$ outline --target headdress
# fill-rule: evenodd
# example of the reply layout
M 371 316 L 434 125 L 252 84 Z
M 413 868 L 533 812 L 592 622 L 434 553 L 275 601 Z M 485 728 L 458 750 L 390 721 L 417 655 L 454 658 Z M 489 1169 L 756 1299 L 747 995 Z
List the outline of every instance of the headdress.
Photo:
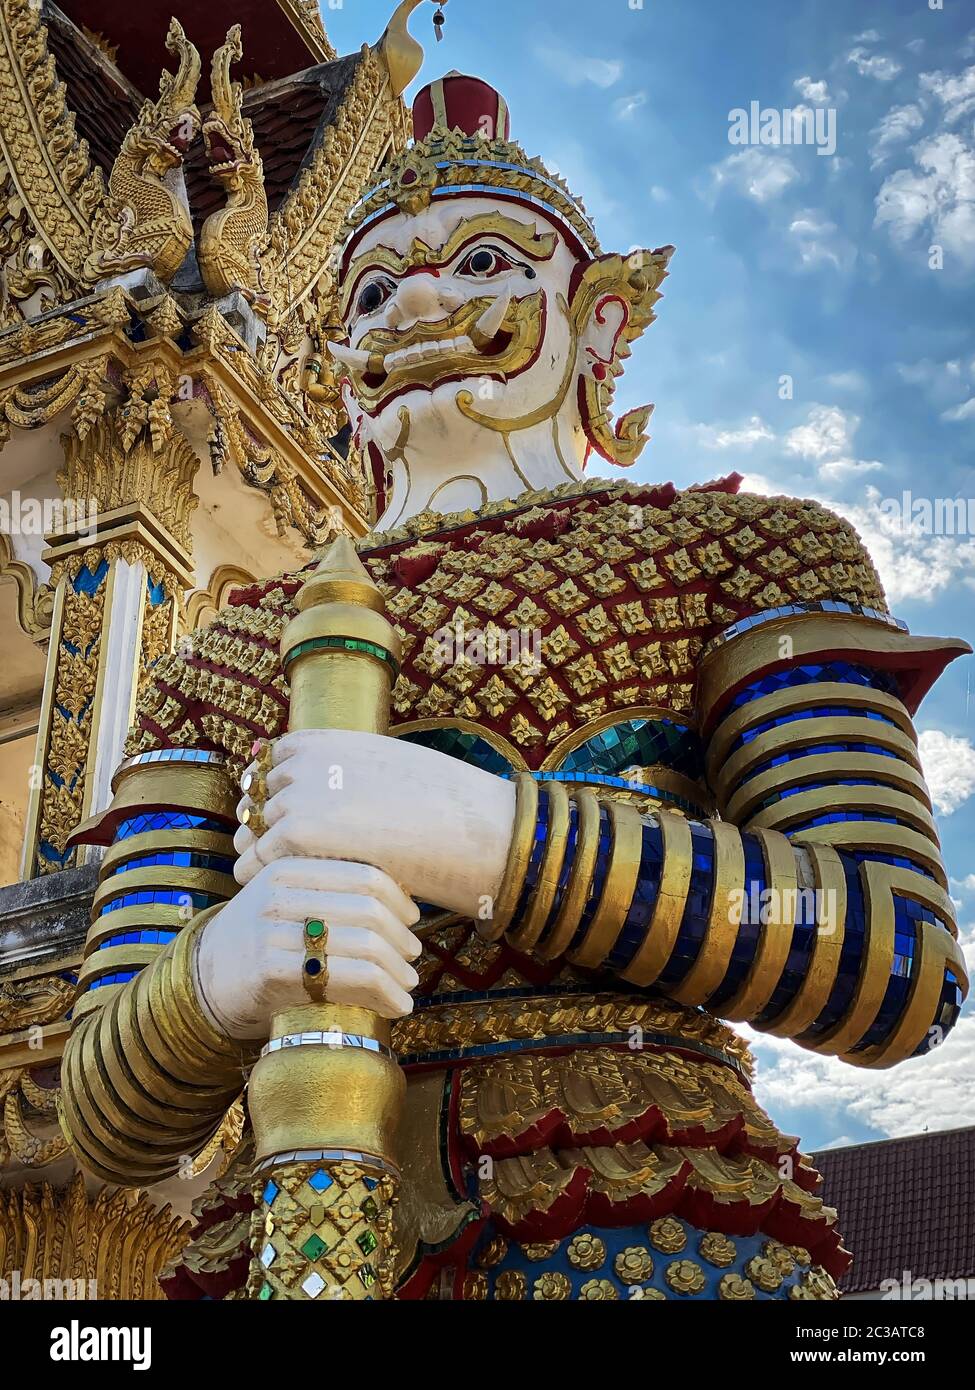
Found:
M 384 217 L 400 212 L 415 215 L 436 200 L 480 193 L 534 207 L 561 226 L 571 245 L 590 258 L 601 255 L 597 234 L 581 200 L 575 197 L 564 180 L 510 139 L 510 122 L 506 101 L 493 87 L 477 78 L 452 73 L 420 90 L 413 105 L 414 143 L 384 167 L 380 183 L 368 190 L 348 215 L 346 256 L 365 229 Z

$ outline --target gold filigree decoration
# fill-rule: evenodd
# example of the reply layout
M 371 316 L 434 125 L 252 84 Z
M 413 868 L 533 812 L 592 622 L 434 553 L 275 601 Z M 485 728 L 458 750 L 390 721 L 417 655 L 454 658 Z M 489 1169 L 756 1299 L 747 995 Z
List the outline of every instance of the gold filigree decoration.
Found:
M 146 507 L 187 552 L 191 547 L 190 522 L 198 501 L 193 492 L 193 481 L 199 466 L 198 457 L 186 439 L 172 430 L 171 420 L 166 424 L 168 383 L 160 393 L 153 380 L 136 383 L 132 395 L 118 418 L 108 417 L 97 420 L 80 440 L 76 434 L 62 436 L 66 462 L 57 479 L 64 496 L 93 501 L 102 513 L 136 502 Z
M 18 1070 L 0 1075 L 0 1093 L 3 1097 L 2 1123 L 0 1123 L 0 1167 L 11 1158 L 25 1167 L 36 1168 L 45 1167 L 61 1158 L 67 1151 L 67 1144 L 59 1129 L 48 1139 L 42 1139 L 33 1133 L 24 1116 L 22 1099 L 26 1099 L 31 1106 L 45 1116 L 49 1124 L 54 1120 L 57 1092 L 43 1089 L 32 1082 L 26 1070 Z
M 0 983 L 0 1032 L 14 1032 L 34 1026 L 46 1024 L 63 1017 L 71 1002 L 75 986 L 56 975 L 44 975 Z
M 159 1300 L 164 1298 L 157 1279 L 161 1269 L 181 1251 L 190 1229 L 174 1215 L 170 1206 L 158 1210 L 144 1194 L 135 1198 L 127 1192 L 102 1190 L 95 1198 L 87 1197 L 84 1178 L 79 1172 L 67 1188 L 56 1189 L 46 1183 L 0 1194 L 0 1276 L 9 1281 L 14 1271 L 19 1271 L 21 1297 L 27 1297 L 26 1280 L 38 1280 L 40 1297 L 46 1280 L 73 1281 L 75 1298 L 107 1300 Z M 59 1295 L 70 1297 L 62 1282 Z
M 611 463 L 626 467 L 636 462 L 648 441 L 646 426 L 654 408 L 651 404 L 630 410 L 613 426 L 611 414 L 617 379 L 623 374 L 625 360 L 631 355 L 630 344 L 642 335 L 655 318 L 654 306 L 661 296 L 659 287 L 668 274 L 667 266 L 675 248 L 669 246 L 650 251 L 641 251 L 626 257 L 615 255 L 601 257 L 587 267 L 573 295 L 571 314 L 577 333 L 582 334 L 594 315 L 600 316 L 602 306 L 615 299 L 622 302 L 626 309 L 625 323 L 616 340 L 611 361 L 587 364 L 582 376 L 583 390 L 583 422 L 589 441 L 601 456 Z
M 13 558 L 8 538 L 0 532 L 0 579 L 8 575 L 17 586 L 17 610 L 18 622 L 22 630 L 35 641 L 43 641 L 49 636 L 54 602 L 54 591 L 49 584 L 38 585 L 35 573 L 29 565 Z
M 98 549 L 71 558 L 51 574 L 56 587 L 66 572 L 65 595 L 60 631 L 51 636 L 57 644 L 57 662 L 54 674 L 54 699 L 45 753 L 36 842 L 32 849 L 36 874 L 41 875 L 59 871 L 74 862 L 75 851 L 68 851 L 67 840 L 81 819 L 88 768 L 88 753 L 92 729 L 92 702 L 96 688 L 106 592 L 105 577 L 90 590 L 70 583 L 87 563 L 88 572 L 94 576 L 102 559 Z
M 49 47 L 41 6 L 32 0 L 0 0 L 0 147 L 40 236 L 61 267 L 74 279 L 80 275 L 90 244 L 92 221 L 105 196 L 105 179 L 91 160 L 87 142 L 77 137 L 74 114 L 67 105 L 64 85 L 59 79 Z
M 335 520 L 331 512 L 316 507 L 302 486 L 293 468 L 265 443 L 257 439 L 233 404 L 228 394 L 211 373 L 204 371 L 201 375 L 211 401 L 212 422 L 208 438 L 208 446 L 214 473 L 220 473 L 228 462 L 237 467 L 245 482 L 265 492 L 268 496 L 279 536 L 286 535 L 289 527 L 294 526 L 314 545 L 324 545 L 335 533 Z
M 244 1111 L 240 1101 L 236 1101 L 228 1111 L 218 1129 L 204 1149 L 197 1155 L 190 1170 L 192 1176 L 199 1176 L 207 1169 L 218 1154 L 222 1155 L 222 1160 L 218 1178 L 226 1172 L 242 1138 L 244 1123 Z
M 354 77 L 333 120 L 300 175 L 299 180 L 271 219 L 270 258 L 276 283 L 280 288 L 277 305 L 282 315 L 307 297 L 320 277 L 340 233 L 346 212 L 392 148 L 403 149 L 407 136 L 400 100 L 391 93 L 388 68 L 376 50 L 363 51 Z
M 553 206 L 575 232 L 592 255 L 598 257 L 600 250 L 596 235 L 581 200 L 573 195 L 563 177 L 547 169 L 539 158 L 530 158 L 517 142 L 467 135 L 459 129 L 450 131 L 438 123 L 424 140 L 416 142 L 387 163 L 383 170 L 383 182 L 352 208 L 346 223 L 349 233 L 359 227 L 368 217 L 393 202 L 407 215 L 417 215 L 427 207 L 437 186 L 490 185 L 527 194 Z
M 392 1224 L 395 1184 L 389 1176 L 372 1179 L 372 1169 L 348 1160 L 328 1166 L 329 1186 L 320 1190 L 309 1181 L 320 1169 L 319 1162 L 295 1162 L 275 1166 L 273 1179 L 280 1189 L 269 1209 L 262 1199 L 266 1176 L 254 1184 L 256 1202 L 249 1232 L 253 1257 L 246 1291 L 251 1299 L 282 1298 L 326 1302 L 332 1299 L 361 1301 L 378 1296 L 392 1298 L 396 1254 Z

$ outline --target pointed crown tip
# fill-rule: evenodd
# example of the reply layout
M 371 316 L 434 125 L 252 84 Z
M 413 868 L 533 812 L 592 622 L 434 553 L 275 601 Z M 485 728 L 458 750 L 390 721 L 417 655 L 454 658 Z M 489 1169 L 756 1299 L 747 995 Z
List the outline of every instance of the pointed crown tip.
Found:
M 353 540 L 343 532 L 328 545 L 315 569 L 309 574 L 297 595 L 296 602 L 299 612 L 321 603 L 339 602 L 357 604 L 381 613 L 386 608 L 382 593 L 357 554 Z
M 372 587 L 377 587 L 357 554 L 354 542 L 346 533 L 340 533 L 326 548 L 313 574 L 333 580 L 345 580 L 368 584 Z

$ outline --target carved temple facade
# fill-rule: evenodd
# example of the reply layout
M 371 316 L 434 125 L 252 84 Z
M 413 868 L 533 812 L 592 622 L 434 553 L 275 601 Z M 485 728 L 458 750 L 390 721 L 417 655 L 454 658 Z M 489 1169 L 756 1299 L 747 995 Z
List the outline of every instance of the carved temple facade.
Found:
M 0 876 L 0 1276 L 16 1267 L 24 1277 L 98 1277 L 101 1297 L 159 1297 L 154 1274 L 181 1245 L 180 1220 L 198 1186 L 191 1181 L 150 1199 L 100 1192 L 74 1173 L 56 1124 L 58 1064 L 101 851 L 71 848 L 71 833 L 107 806 L 139 685 L 157 659 L 211 617 L 233 587 L 295 566 L 333 533 L 364 533 L 373 517 L 377 482 L 350 444 L 320 347 L 334 322 L 331 252 L 346 212 L 380 164 L 409 139 L 410 121 L 400 97 L 423 56 L 404 26 L 419 0 L 402 3 L 379 41 L 341 58 L 326 37 L 314 0 L 216 0 L 205 8 L 178 0 L 144 0 L 135 10 L 117 0 L 0 0 Z M 232 1115 L 226 1133 L 196 1161 L 195 1171 L 215 1173 L 215 1148 L 234 1140 Z M 148 1263 L 135 1273 L 126 1254 L 137 1227 Z

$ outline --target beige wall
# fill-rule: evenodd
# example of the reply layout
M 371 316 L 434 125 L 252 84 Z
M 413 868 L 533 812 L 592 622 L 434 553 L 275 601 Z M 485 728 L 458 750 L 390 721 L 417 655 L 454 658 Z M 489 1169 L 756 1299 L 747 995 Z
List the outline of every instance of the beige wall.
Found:
M 29 790 L 30 772 L 35 752 L 35 738 L 33 734 L 0 744 L 0 887 L 19 881 L 20 876 L 20 863 Z

